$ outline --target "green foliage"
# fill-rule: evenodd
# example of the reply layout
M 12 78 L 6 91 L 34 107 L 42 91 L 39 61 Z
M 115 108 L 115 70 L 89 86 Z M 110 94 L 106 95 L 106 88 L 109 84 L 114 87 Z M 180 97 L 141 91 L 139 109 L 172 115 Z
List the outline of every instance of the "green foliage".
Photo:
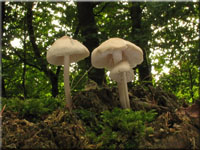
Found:
M 109 148 L 120 148 L 137 148 L 138 145 L 141 139 L 145 134 L 145 122 L 149 122 L 153 120 L 155 113 L 151 112 L 145 113 L 147 112 L 139 111 L 134 112 L 134 111 L 128 109 L 124 110 L 117 108 L 115 108 L 112 112 L 108 111 L 103 112 L 101 116 L 103 120 L 102 129 L 103 133 L 97 139 L 103 142 L 102 147 Z M 123 145 L 118 144 L 123 142 Z
M 98 124 L 99 121 L 99 117 L 97 113 L 93 112 L 83 109 L 77 109 L 72 111 L 85 123 L 88 133 L 87 131 L 88 135 L 92 134 L 93 136 L 96 132 L 97 134 L 101 129 Z
M 159 80 L 154 82 L 155 85 L 162 86 L 166 91 L 170 91 L 181 99 L 183 99 L 187 102 L 193 102 L 199 98 L 197 90 L 199 85 L 198 71 L 199 65 L 198 61 L 199 53 L 199 7 L 198 3 L 180 3 L 171 2 L 167 3 L 147 3 L 148 13 L 153 15 L 149 20 L 149 21 L 153 19 L 152 26 L 153 31 L 152 34 L 152 39 L 150 43 L 151 51 L 150 55 L 152 67 L 154 68 L 154 76 L 160 76 Z M 168 68 L 169 72 L 165 73 L 164 68 Z
M 25 99 L 13 98 L 7 99 L 3 98 L 2 101 L 2 106 L 6 105 L 6 109 L 9 110 L 16 112 L 18 112 L 20 115 L 21 116 L 28 119 L 33 119 L 52 112 L 60 107 L 63 108 L 65 104 L 63 100 L 59 98 L 49 98 L 33 99 L 35 98 L 29 99 Z
M 199 7 L 198 3 L 185 2 L 179 3 L 176 2 L 156 3 L 111 2 L 96 3 L 93 10 L 98 30 L 98 40 L 101 43 L 111 37 L 119 37 L 134 42 L 139 41 L 141 47 L 146 53 L 146 57 L 149 65 L 152 66 L 152 70 L 154 85 L 163 86 L 167 91 L 171 91 L 180 98 L 193 102 L 199 97 L 198 92 L 199 77 L 198 79 L 199 66 L 198 62 L 199 52 Z M 29 27 L 27 23 L 27 3 L 5 2 L 5 17 L 3 18 L 2 49 L 2 77 L 4 89 L 7 97 L 22 97 L 31 98 L 50 97 L 52 94 L 52 83 L 50 79 L 56 76 L 58 79 L 58 90 L 60 95 L 64 95 L 63 70 L 58 71 L 58 67 L 48 64 L 46 60 L 46 52 L 49 47 L 57 39 L 64 35 L 68 35 L 80 41 L 84 40 L 81 34 L 76 4 L 69 2 L 65 3 L 61 2 L 56 3 L 48 2 L 34 2 L 32 11 L 34 16 L 32 17 L 34 35 L 30 35 L 28 31 Z M 89 67 L 86 61 L 82 61 L 74 66 L 74 70 L 70 74 L 70 80 L 72 87 L 78 82 L 77 86 L 71 92 L 75 92 L 83 89 L 87 81 L 87 75 L 78 83 L 79 80 Z M 131 9 L 135 4 L 141 7 L 141 28 L 134 29 L 132 26 L 135 20 L 131 18 Z M 29 38 L 35 36 L 35 43 L 41 57 L 38 57 L 35 53 L 35 48 Z M 13 39 L 18 39 L 20 45 L 16 46 L 12 45 Z M 135 84 L 141 84 L 137 81 L 139 78 L 139 73 L 136 68 L 136 80 Z M 169 74 L 165 74 L 164 67 L 170 70 Z M 107 85 L 112 86 L 117 83 L 111 82 Z M 156 76 L 161 76 L 160 80 L 155 79 Z M 108 76 L 106 76 L 106 81 L 109 82 Z M 133 35 L 132 30 L 136 31 Z
M 156 113 L 153 111 L 147 112 L 141 111 L 137 111 L 135 112 L 129 109 L 122 109 L 116 108 L 111 111 L 105 111 L 99 116 L 93 112 L 90 112 L 86 110 L 76 110 L 77 114 L 80 118 L 80 119 L 84 121 L 87 127 L 87 135 L 91 140 L 92 143 L 96 144 L 98 148 L 108 149 L 112 148 L 121 148 L 125 149 L 130 148 L 137 148 L 142 138 L 146 135 L 153 132 L 153 129 L 150 127 L 146 127 L 145 124 L 154 120 Z
M 95 113 L 93 113 L 87 110 L 83 109 L 77 109 L 73 111 L 81 118 L 79 119 L 83 120 L 84 122 L 88 122 L 92 120 L 93 120 L 94 116 L 95 118 Z
M 118 2 L 114 3 L 112 2 L 103 2 L 99 4 L 98 4 L 94 10 L 96 22 L 97 22 L 98 30 L 99 30 L 101 34 L 99 35 L 100 39 L 100 42 L 102 42 L 106 40 L 111 37 L 119 37 L 127 39 L 130 34 L 131 28 L 131 22 L 129 10 L 130 6 L 128 3 Z
M 179 99 L 183 100 L 182 102 L 192 103 L 199 98 L 199 80 L 198 75 L 199 77 L 199 71 L 197 67 L 198 66 L 192 66 L 185 61 L 184 64 L 181 65 L 181 68 L 177 68 L 177 67 L 171 69 L 170 74 L 166 74 L 162 76 L 160 80 L 158 82 L 159 85 L 162 85 L 162 88 L 166 90 L 171 92 L 176 95 Z M 190 67 L 187 66 L 190 65 Z M 188 79 L 190 80 L 185 80 Z

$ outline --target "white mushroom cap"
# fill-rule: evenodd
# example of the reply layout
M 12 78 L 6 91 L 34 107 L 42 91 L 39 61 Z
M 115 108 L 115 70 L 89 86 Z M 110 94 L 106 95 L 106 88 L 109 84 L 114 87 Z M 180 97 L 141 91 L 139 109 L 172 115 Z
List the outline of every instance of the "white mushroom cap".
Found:
M 59 65 L 63 65 L 64 63 L 64 56 L 69 55 L 70 60 L 70 64 L 72 62 L 76 62 L 85 58 L 89 56 L 90 53 L 89 52 L 87 48 L 82 44 L 78 41 L 70 38 L 71 37 L 65 36 L 62 37 L 54 42 L 50 49 L 47 52 L 47 60 L 50 64 Z
M 131 68 L 135 67 L 143 61 L 143 52 L 139 47 L 132 43 L 128 41 L 118 38 L 110 38 L 110 39 L 104 42 L 92 52 L 92 65 L 97 68 L 106 68 L 110 70 L 112 68 L 118 63 L 121 61 L 125 61 L 125 59 L 129 63 Z
M 110 72 L 110 78 L 118 82 L 121 82 L 123 77 L 123 73 L 125 72 L 126 77 L 126 81 L 129 82 L 133 80 L 134 78 L 134 74 L 132 69 L 127 61 L 123 61 L 121 62 L 114 67 Z

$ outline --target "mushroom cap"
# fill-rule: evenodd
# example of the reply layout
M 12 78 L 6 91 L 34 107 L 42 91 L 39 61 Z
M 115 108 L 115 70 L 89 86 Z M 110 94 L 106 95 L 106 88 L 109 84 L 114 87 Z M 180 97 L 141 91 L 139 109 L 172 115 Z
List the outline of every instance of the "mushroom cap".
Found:
M 54 42 L 53 44 L 47 52 L 47 60 L 50 64 L 57 65 L 63 65 L 64 63 L 64 56 L 69 55 L 70 61 L 69 59 L 70 64 L 72 62 L 76 62 L 85 58 L 89 56 L 90 53 L 89 52 L 87 48 L 82 44 L 78 41 L 71 38 L 67 36 L 63 36 Z
M 113 55 L 114 57 L 116 53 L 121 53 L 122 61 L 127 60 L 130 65 L 131 68 L 135 67 L 143 61 L 143 51 L 139 47 L 132 43 L 128 41 L 124 40 L 120 38 L 110 38 L 110 39 L 104 42 L 99 46 L 93 50 L 91 59 L 92 58 L 91 62 L 94 67 L 99 68 L 105 68 L 109 69 L 109 70 L 115 66 L 113 59 Z M 118 57 L 118 54 L 117 55 Z
M 127 61 L 123 61 L 119 63 L 113 68 L 112 69 L 110 72 L 110 78 L 118 82 L 121 82 L 123 78 L 123 73 L 125 72 L 127 82 L 129 82 L 133 80 L 134 78 L 134 74 L 132 68 L 131 68 L 129 63 Z

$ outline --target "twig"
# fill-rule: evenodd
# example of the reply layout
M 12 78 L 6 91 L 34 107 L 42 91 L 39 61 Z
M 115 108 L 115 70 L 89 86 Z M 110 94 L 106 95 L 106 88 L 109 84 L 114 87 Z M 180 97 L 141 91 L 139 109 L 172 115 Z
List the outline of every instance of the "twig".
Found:
M 83 78 L 84 76 L 85 78 L 85 75 L 94 67 L 91 66 L 84 74 L 78 81 L 74 86 L 74 88 L 73 86 L 71 90 L 73 90 Z
M 2 115 L 6 107 L 6 104 L 5 104 L 2 109 L 0 113 L 0 117 L 2 117 Z

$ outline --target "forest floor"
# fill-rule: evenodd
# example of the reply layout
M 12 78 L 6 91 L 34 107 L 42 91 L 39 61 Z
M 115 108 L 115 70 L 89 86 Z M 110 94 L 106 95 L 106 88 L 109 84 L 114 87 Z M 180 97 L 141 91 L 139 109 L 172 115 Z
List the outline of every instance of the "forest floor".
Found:
M 78 149 L 93 149 L 102 148 L 102 142 L 92 142 L 88 135 L 88 127 L 95 128 L 95 122 L 98 123 L 98 117 L 104 111 L 113 109 L 117 107 L 120 108 L 117 89 L 105 87 L 103 88 L 92 88 L 76 93 L 73 97 L 73 110 L 71 111 L 59 108 L 51 113 L 52 114 L 43 115 L 36 120 L 38 121 L 32 121 L 30 116 L 23 117 L 18 114 L 20 113 L 5 109 L 2 115 L 2 125 L 1 129 L 2 135 L 2 148 L 7 149 L 69 149 L 73 148 Z M 135 111 L 143 110 L 145 111 L 149 111 L 153 109 L 157 112 L 156 118 L 152 121 L 144 125 L 154 128 L 152 133 L 142 137 L 138 143 L 137 148 L 142 149 L 200 149 L 200 129 L 199 114 L 200 106 L 198 103 L 191 106 L 184 104 L 173 95 L 164 91 L 160 88 L 138 86 L 128 90 L 131 104 L 131 109 Z M 118 140 L 115 148 L 123 148 L 123 140 Z M 77 110 L 84 110 L 85 116 L 80 117 L 77 112 Z M 91 120 L 87 120 L 87 111 L 90 115 L 95 114 Z M 127 141 L 132 135 L 125 137 Z M 113 141 L 110 141 L 113 145 Z

